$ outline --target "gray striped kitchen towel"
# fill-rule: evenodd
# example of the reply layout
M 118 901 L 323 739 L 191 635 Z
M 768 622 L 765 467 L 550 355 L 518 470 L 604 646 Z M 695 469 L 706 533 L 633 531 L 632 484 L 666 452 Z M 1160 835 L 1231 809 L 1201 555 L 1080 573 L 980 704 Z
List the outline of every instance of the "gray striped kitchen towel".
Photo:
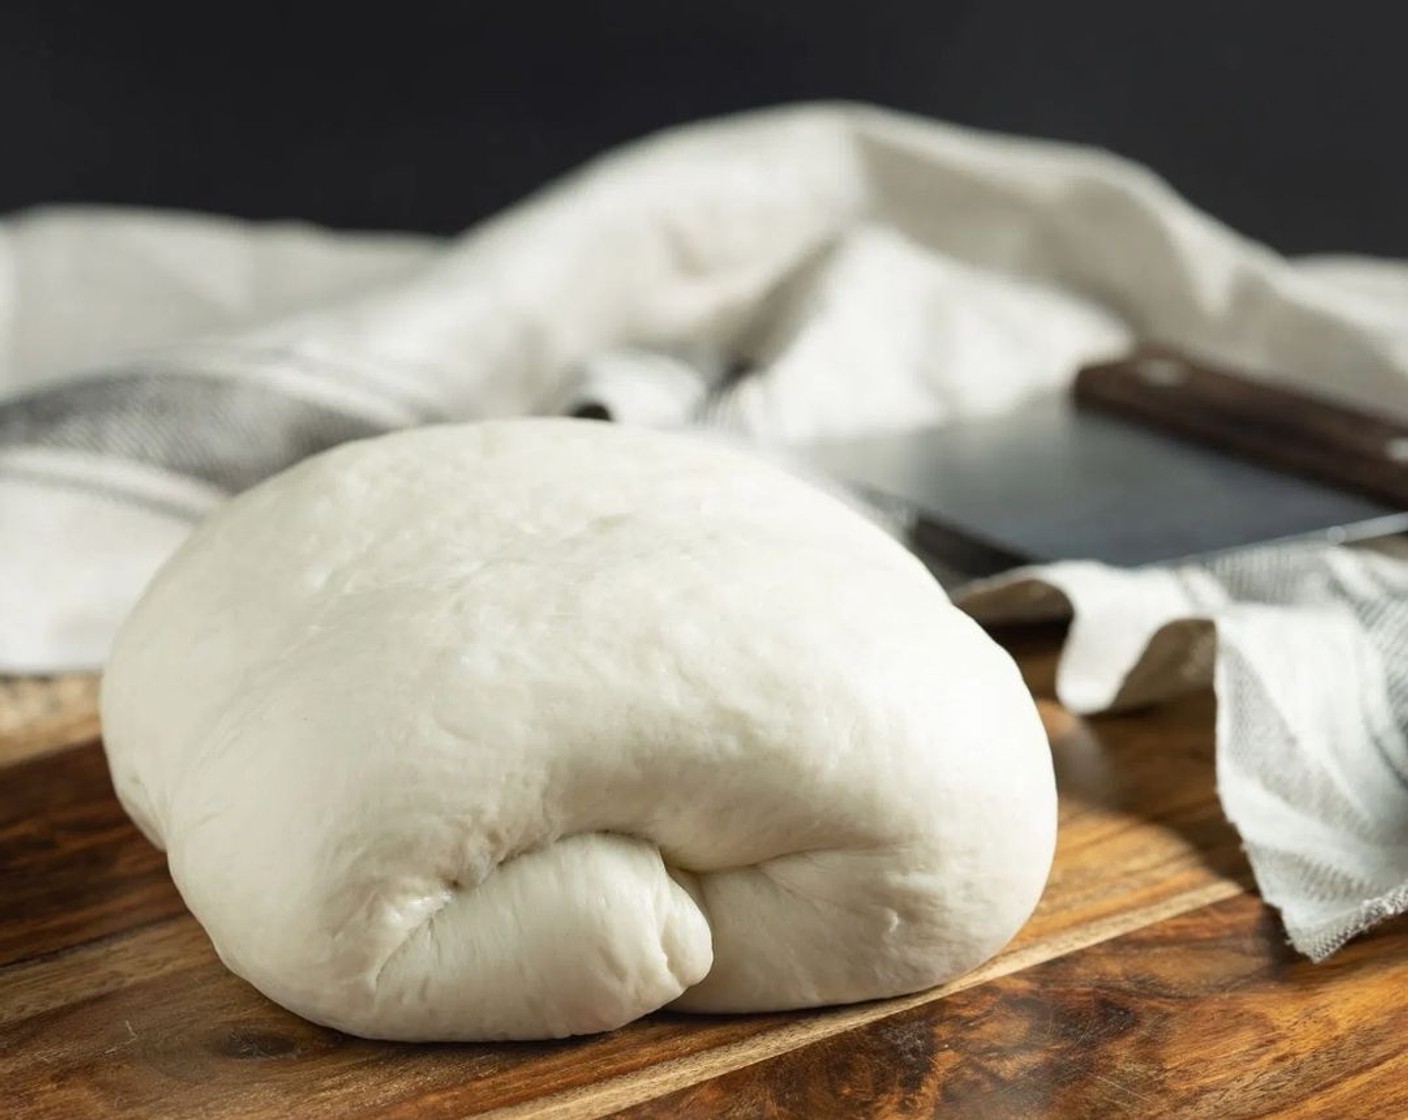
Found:
M 619 151 L 456 239 L 334 234 L 294 225 L 256 226 L 212 218 L 79 208 L 32 211 L 0 222 L 0 672 L 41 672 L 100 666 L 113 633 L 151 575 L 201 517 L 227 496 L 325 447 L 410 425 L 547 411 L 607 415 L 623 423 L 709 430 L 778 455 L 797 443 L 995 412 L 1035 393 L 1061 390 L 1079 365 L 1152 340 L 1408 416 L 1408 264 L 1360 259 L 1283 259 L 1191 208 L 1149 172 L 1104 152 L 983 134 L 862 106 L 819 105 L 764 112 L 674 131 Z M 1058 674 L 1061 699 L 1080 713 L 1144 706 L 1211 681 L 1218 692 L 1217 767 L 1221 801 L 1243 839 L 1259 885 L 1301 950 L 1318 959 L 1408 901 L 1408 561 L 1359 548 L 1268 549 L 1174 570 L 1117 571 L 1081 563 L 1023 572 L 965 589 L 959 603 L 984 620 L 1075 615 Z

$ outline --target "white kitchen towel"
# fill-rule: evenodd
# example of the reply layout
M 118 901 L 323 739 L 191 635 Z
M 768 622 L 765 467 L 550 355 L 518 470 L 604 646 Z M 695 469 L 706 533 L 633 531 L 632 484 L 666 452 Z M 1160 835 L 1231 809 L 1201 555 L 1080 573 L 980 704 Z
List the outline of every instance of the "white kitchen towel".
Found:
M 1057 672 L 1057 694 L 1071 710 L 1085 714 L 1140 708 L 1213 684 L 1217 697 L 1217 781 L 1223 808 L 1243 839 L 1262 897 L 1281 910 L 1293 945 L 1314 959 L 1323 959 L 1358 933 L 1408 907 L 1408 561 L 1370 548 L 1291 545 L 1244 551 L 1192 566 L 1122 572 L 1091 563 L 1063 563 L 970 585 L 959 594 L 959 604 L 982 621 L 994 624 L 1073 617 Z
M 0 670 L 37 672 L 100 665 L 114 630 L 150 575 L 200 517 L 226 496 L 326 445 L 407 425 L 532 412 L 584 411 L 628 423 L 715 428 L 764 448 L 1000 410 L 1033 393 L 1060 390 L 1079 364 L 1152 340 L 1408 416 L 1408 266 L 1366 259 L 1285 260 L 1189 207 L 1151 173 L 1104 152 L 988 135 L 858 105 L 803 105 L 680 129 L 617 152 L 450 242 L 97 209 L 38 210 L 0 223 Z M 1067 700 L 1083 710 L 1165 691 L 1215 648 L 1221 793 L 1262 885 L 1304 950 L 1319 955 L 1404 901 L 1403 729 L 1404 585 L 1398 564 L 1338 551 L 1309 563 L 1326 574 L 1286 577 L 1277 560 L 1198 572 L 1118 573 L 1082 566 L 1042 574 L 1078 612 L 1062 676 Z M 1044 595 L 1027 577 L 1007 589 L 976 588 L 972 610 L 997 610 L 1004 594 Z M 1170 633 L 1190 636 L 1187 650 L 1168 656 Z

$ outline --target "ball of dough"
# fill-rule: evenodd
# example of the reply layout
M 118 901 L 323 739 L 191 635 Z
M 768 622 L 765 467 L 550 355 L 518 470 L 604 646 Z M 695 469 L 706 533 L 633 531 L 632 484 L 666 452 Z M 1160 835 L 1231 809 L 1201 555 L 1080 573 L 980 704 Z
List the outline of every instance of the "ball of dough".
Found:
M 841 502 L 771 466 L 702 441 L 584 421 L 534 419 L 421 429 L 338 447 L 237 497 L 201 527 L 159 574 L 119 636 L 102 689 L 103 726 L 115 787 L 130 816 L 167 853 L 173 879 L 227 966 L 279 1003 L 308 1018 L 362 1036 L 392 1039 L 529 1039 L 610 1030 L 660 1007 L 720 1013 L 795 1008 L 912 993 L 972 968 L 999 949 L 1028 917 L 1047 878 L 1055 838 L 1055 796 L 1050 753 L 1032 701 L 1009 657 L 953 606 L 916 558 Z

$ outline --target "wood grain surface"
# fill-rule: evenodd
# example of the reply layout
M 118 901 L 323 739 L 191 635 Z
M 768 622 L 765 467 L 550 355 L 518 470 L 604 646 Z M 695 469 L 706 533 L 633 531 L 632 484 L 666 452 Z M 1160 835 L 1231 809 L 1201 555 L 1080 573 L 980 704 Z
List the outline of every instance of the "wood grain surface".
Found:
M 1275 1114 L 1323 1118 L 1408 1116 L 1408 1007 L 1399 995 L 1408 976 L 1408 929 L 1401 924 L 1363 940 L 1326 965 L 1312 965 L 1285 947 L 1278 925 L 1262 906 L 1241 896 L 1179 915 L 1107 941 L 617 1113 L 624 1120 L 750 1117 L 806 1118 L 850 1112 L 887 1117 L 976 1117 L 1170 1115 L 1234 1119 Z
M 1408 1116 L 1401 1040 L 1408 1022 L 1398 995 L 1408 977 L 1408 926 L 1394 924 L 1321 967 L 1291 957 L 1273 915 L 1247 893 L 1252 883 L 1235 835 L 1220 814 L 1213 789 L 1211 697 L 1197 696 L 1157 711 L 1087 723 L 1042 700 L 1062 794 L 1057 861 L 1043 903 L 1025 930 L 995 961 L 944 989 L 895 1000 L 816 1012 L 727 1017 L 658 1014 L 612 1034 L 558 1043 L 436 1046 L 371 1043 L 314 1026 L 278 1008 L 224 969 L 169 882 L 162 859 L 126 821 L 111 792 L 100 749 L 93 741 L 62 746 L 52 727 L 8 751 L 0 778 L 0 1115 L 27 1117 L 451 1117 L 474 1116 L 629 1117 L 1026 1116 Z M 1004 634 L 1038 695 L 1050 695 L 1056 638 L 1050 631 Z
M 69 674 L 57 676 L 31 677 L 0 676 L 0 766 L 96 737 L 98 733 L 97 699 L 99 678 L 93 674 Z

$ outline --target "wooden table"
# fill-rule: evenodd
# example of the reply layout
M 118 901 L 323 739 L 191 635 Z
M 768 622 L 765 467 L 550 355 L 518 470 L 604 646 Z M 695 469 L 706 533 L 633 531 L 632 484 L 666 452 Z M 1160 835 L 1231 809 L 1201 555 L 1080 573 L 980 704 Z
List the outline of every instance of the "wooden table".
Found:
M 1085 722 L 1042 700 L 1062 797 L 1061 834 L 1054 874 L 1036 917 L 999 958 L 947 988 L 899 1000 L 818 1012 L 710 1018 L 660 1014 L 610 1035 L 552 1044 L 426 1046 L 375 1044 L 315 1027 L 279 1009 L 223 969 L 167 879 L 163 859 L 129 826 L 113 797 L 95 733 L 90 680 L 0 684 L 0 1115 L 28 1117 L 510 1117 L 983 1117 L 1408 1117 L 1408 924 L 1396 922 L 1316 967 L 1287 950 L 1275 915 L 1257 901 L 1237 838 L 1219 811 L 1213 789 L 1212 699 L 1195 698 L 1153 713 Z M 1056 636 L 1031 632 L 1007 636 L 1038 695 L 1050 696 Z

